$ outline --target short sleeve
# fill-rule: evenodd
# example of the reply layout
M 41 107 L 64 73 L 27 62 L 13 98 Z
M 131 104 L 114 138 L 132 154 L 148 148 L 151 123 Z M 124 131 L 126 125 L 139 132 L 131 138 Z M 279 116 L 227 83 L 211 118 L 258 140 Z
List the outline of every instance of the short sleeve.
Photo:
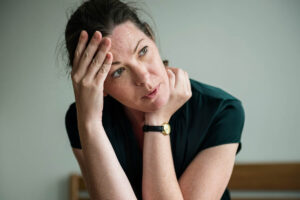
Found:
M 213 121 L 212 125 L 209 128 L 208 132 L 204 141 L 203 149 L 223 144 L 234 143 L 239 143 L 238 148 L 236 154 L 238 154 L 241 149 L 241 138 L 243 127 L 244 127 L 245 117 L 244 109 L 241 101 L 237 100 L 226 100 L 222 105 L 220 110 Z
M 76 148 L 81 149 L 81 146 L 79 134 L 77 123 L 77 119 L 76 104 L 74 103 L 70 105 L 66 113 L 65 118 L 65 125 L 69 140 L 70 144 L 73 148 Z

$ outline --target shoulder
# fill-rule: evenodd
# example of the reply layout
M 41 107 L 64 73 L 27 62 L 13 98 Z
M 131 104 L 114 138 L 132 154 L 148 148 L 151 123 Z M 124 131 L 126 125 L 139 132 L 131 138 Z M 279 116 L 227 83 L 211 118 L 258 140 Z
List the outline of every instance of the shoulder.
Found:
M 241 109 L 242 109 L 242 101 L 228 92 L 218 87 L 214 86 L 198 81 L 191 79 L 190 80 L 192 92 L 192 97 L 189 101 L 189 103 L 193 109 L 197 109 L 201 108 L 204 109 L 209 112 L 209 111 L 214 112 L 218 112 L 225 108 L 227 106 L 231 105 L 235 105 Z
M 190 121 L 194 121 L 198 130 L 207 130 L 201 133 L 205 141 L 200 148 L 202 150 L 206 148 L 222 144 L 233 143 L 239 143 L 238 152 L 240 151 L 241 147 L 241 136 L 245 120 L 245 114 L 242 102 L 239 99 L 228 92 L 220 88 L 214 86 L 190 79 L 193 94 L 191 100 L 189 108 L 187 113 L 191 114 L 190 115 Z M 198 138 L 198 134 L 194 134 L 197 136 L 194 136 Z
M 214 86 L 198 81 L 191 79 L 190 80 L 191 86 L 193 94 L 199 95 L 200 95 L 203 97 L 215 99 L 224 100 L 238 100 L 237 98 L 232 95 L 228 92 L 218 87 Z
M 192 92 L 192 96 L 182 109 L 185 110 L 185 114 L 186 118 L 190 121 L 198 120 L 205 121 L 205 124 L 211 125 L 212 122 L 221 117 L 225 117 L 227 115 L 222 115 L 224 112 L 233 114 L 238 117 L 242 117 L 244 114 L 244 109 L 242 103 L 239 99 L 228 92 L 218 87 L 207 84 L 196 80 L 190 79 L 191 86 Z

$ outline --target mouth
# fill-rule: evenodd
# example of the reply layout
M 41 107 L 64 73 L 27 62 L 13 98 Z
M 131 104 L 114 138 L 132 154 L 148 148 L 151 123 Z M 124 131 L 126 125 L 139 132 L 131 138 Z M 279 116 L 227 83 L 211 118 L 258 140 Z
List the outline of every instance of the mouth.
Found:
M 150 99 L 155 97 L 157 95 L 160 85 L 160 84 L 148 94 L 142 97 L 145 98 L 150 98 Z

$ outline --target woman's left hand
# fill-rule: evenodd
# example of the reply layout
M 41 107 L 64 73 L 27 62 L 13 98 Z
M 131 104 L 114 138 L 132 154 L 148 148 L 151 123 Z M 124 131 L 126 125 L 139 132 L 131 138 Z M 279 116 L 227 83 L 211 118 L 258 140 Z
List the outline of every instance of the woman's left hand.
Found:
M 168 102 L 163 107 L 158 110 L 154 112 L 151 112 L 145 113 L 145 124 L 150 125 L 160 125 L 165 122 L 169 122 L 170 119 L 173 114 L 186 102 L 191 98 L 192 94 L 190 82 L 189 78 L 188 73 L 183 70 L 179 68 L 170 67 L 166 67 L 167 72 L 169 79 L 170 96 Z

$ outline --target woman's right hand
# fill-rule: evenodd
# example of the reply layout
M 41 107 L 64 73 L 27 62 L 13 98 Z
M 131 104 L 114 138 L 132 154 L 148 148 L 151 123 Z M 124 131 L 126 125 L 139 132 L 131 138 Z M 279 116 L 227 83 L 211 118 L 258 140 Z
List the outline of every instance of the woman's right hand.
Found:
M 75 52 L 71 74 L 73 87 L 75 96 L 76 105 L 77 113 L 77 117 L 80 123 L 84 123 L 85 125 L 93 123 L 97 123 L 102 125 L 103 95 L 104 82 L 111 67 L 113 56 L 111 52 L 108 52 L 111 46 L 111 40 L 108 38 L 102 38 L 101 32 L 97 31 L 95 33 L 86 48 L 86 46 L 88 39 L 88 35 L 86 31 L 82 31 Z

